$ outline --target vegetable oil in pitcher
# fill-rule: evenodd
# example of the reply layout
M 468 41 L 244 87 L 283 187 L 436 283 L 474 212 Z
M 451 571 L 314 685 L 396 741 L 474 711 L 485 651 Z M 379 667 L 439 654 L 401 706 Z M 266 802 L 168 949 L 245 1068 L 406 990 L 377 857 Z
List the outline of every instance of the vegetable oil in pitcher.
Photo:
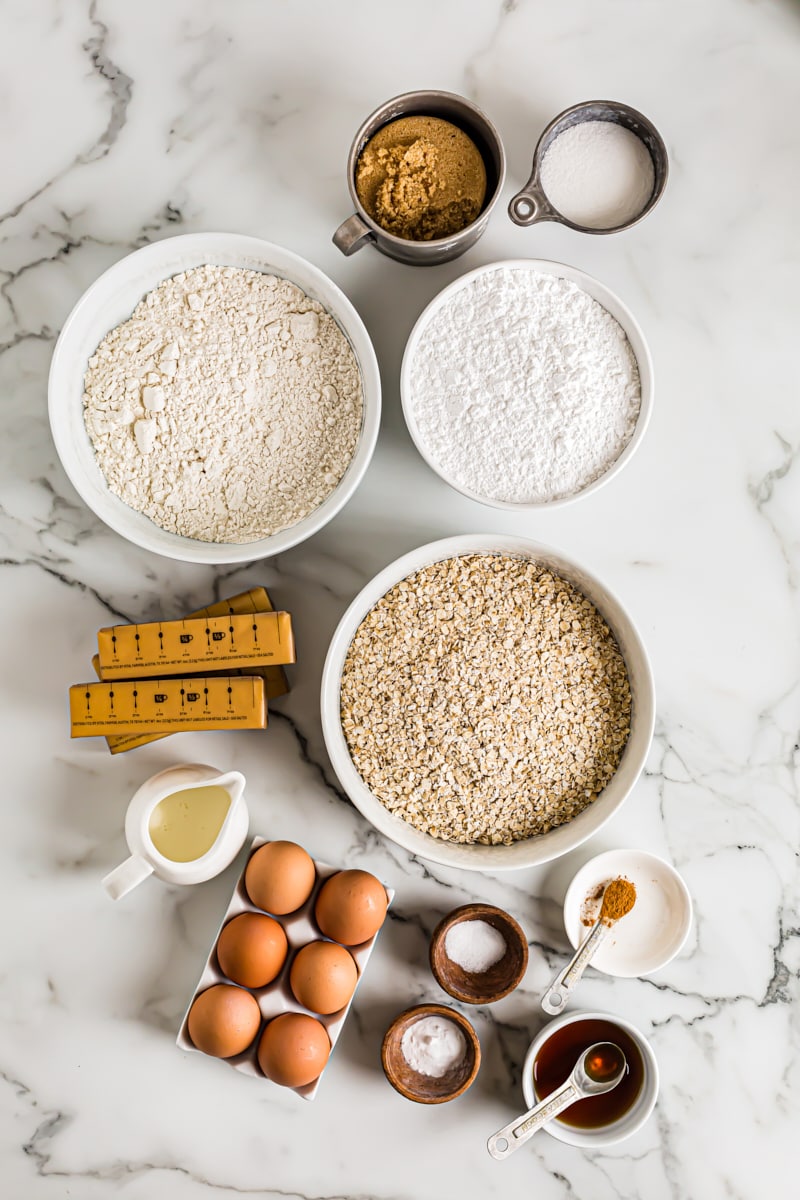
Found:
M 231 796 L 223 786 L 209 785 L 179 790 L 166 796 L 154 807 L 149 820 L 149 834 L 155 848 L 164 857 L 175 862 L 191 862 L 205 855 L 215 843 L 231 806 Z

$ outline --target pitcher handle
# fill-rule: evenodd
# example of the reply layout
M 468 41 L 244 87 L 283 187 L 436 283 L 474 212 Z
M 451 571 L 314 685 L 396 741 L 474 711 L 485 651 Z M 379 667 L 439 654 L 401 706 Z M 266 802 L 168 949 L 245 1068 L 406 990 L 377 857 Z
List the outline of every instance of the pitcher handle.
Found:
M 137 855 L 132 855 L 103 878 L 102 883 L 109 896 L 114 900 L 120 899 L 149 876 L 153 871 L 153 867 L 144 859 Z
M 332 238 L 334 245 L 346 256 L 351 255 L 369 243 L 375 241 L 375 235 L 358 214 L 354 214 L 339 226 Z

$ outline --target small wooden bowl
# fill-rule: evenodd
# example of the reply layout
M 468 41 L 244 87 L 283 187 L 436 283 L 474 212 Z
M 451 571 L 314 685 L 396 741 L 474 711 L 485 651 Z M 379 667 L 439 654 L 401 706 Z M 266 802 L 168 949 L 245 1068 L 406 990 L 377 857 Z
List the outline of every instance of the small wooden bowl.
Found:
M 418 1103 L 429 1104 L 443 1103 L 459 1097 L 470 1087 L 478 1072 L 481 1059 L 480 1044 L 474 1028 L 466 1018 L 448 1006 L 433 1004 L 421 1004 L 405 1010 L 394 1019 L 385 1034 L 382 1045 L 381 1059 L 384 1072 L 391 1085 L 405 1098 Z M 459 1027 L 466 1040 L 466 1051 L 463 1060 L 441 1077 L 428 1076 L 415 1071 L 407 1062 L 400 1047 L 406 1030 L 421 1019 L 429 1016 L 437 1016 L 449 1020 Z
M 528 946 L 526 936 L 517 921 L 502 909 L 486 904 L 470 903 L 456 909 L 442 919 L 432 934 L 429 956 L 432 973 L 442 989 L 461 1002 L 472 1004 L 488 1004 L 503 998 L 516 988 L 523 978 L 528 965 Z M 445 948 L 445 940 L 448 932 L 454 925 L 471 920 L 481 920 L 491 925 L 502 934 L 507 948 L 503 957 L 482 974 L 469 972 L 448 958 Z

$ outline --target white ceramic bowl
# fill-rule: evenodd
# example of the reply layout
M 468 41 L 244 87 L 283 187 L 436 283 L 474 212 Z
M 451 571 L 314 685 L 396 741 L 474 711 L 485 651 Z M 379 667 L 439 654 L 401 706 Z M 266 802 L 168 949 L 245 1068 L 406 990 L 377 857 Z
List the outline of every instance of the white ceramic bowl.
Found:
M 644 1080 L 639 1094 L 632 1107 L 614 1123 L 595 1129 L 583 1129 L 565 1124 L 557 1118 L 542 1127 L 552 1136 L 563 1143 L 591 1150 L 613 1145 L 630 1137 L 642 1127 L 652 1113 L 659 1092 L 659 1068 L 652 1048 L 642 1033 L 630 1022 L 616 1015 L 598 1012 L 575 1012 L 561 1016 L 546 1024 L 529 1047 L 523 1066 L 522 1085 L 526 1105 L 529 1109 L 539 1101 L 534 1088 L 533 1064 L 542 1046 L 557 1030 L 578 1020 L 597 1019 L 611 1022 L 622 1028 L 636 1044 L 642 1055 L 644 1067 Z
M 322 728 L 329 756 L 340 782 L 356 806 L 376 829 L 411 853 L 434 862 L 467 869 L 496 871 L 533 866 L 552 860 L 572 850 L 598 831 L 614 814 L 634 787 L 646 760 L 654 729 L 655 701 L 653 678 L 646 650 L 628 614 L 613 594 L 595 577 L 561 552 L 523 538 L 501 535 L 465 535 L 441 540 L 418 548 L 387 566 L 357 595 L 342 618 L 332 638 L 323 671 L 321 693 Z M 612 629 L 622 652 L 629 676 L 632 696 L 631 733 L 616 774 L 595 801 L 571 821 L 544 834 L 506 845 L 463 845 L 434 838 L 389 812 L 372 793 L 353 764 L 341 726 L 340 711 L 341 676 L 348 649 L 358 626 L 377 601 L 395 584 L 422 567 L 454 556 L 475 553 L 500 553 L 537 560 L 577 586 L 596 606 Z
M 148 245 L 117 262 L 93 283 L 74 307 L 63 328 L 54 351 L 49 378 L 49 416 L 56 449 L 68 477 L 86 504 L 110 527 L 136 545 L 174 559 L 198 563 L 219 564 L 245 562 L 278 554 L 306 539 L 323 527 L 344 505 L 356 489 L 370 461 L 378 435 L 381 405 L 380 377 L 373 346 L 360 317 L 346 296 L 323 272 L 298 255 L 261 239 L 237 234 L 204 233 L 177 236 Z M 83 380 L 89 358 L 108 331 L 129 317 L 141 298 L 164 280 L 180 272 L 204 264 L 222 265 L 265 272 L 289 279 L 322 304 L 332 314 L 348 338 L 359 363 L 363 388 L 363 413 L 361 433 L 351 462 L 335 491 L 309 516 L 271 537 L 241 544 L 204 542 L 163 530 L 146 516 L 133 510 L 109 490 L 96 460 L 83 418 Z
M 581 921 L 586 898 L 615 878 L 624 877 L 636 886 L 636 900 L 633 908 L 612 930 L 591 960 L 591 966 L 608 975 L 629 978 L 647 975 L 662 968 L 676 956 L 686 941 L 692 921 L 692 902 L 686 884 L 673 866 L 655 855 L 637 849 L 614 849 L 594 857 L 577 872 L 567 891 L 564 902 L 564 926 L 572 946 L 576 948 L 588 931 Z
M 409 433 L 419 453 L 434 472 L 455 490 L 468 498 L 495 508 L 511 511 L 530 511 L 560 507 L 596 492 L 624 468 L 643 440 L 652 412 L 654 390 L 652 358 L 641 328 L 630 310 L 616 294 L 596 279 L 575 267 L 547 260 L 535 259 L 514 259 L 490 263 L 462 275 L 436 295 L 420 315 L 409 336 L 402 360 L 400 386 L 403 412 Z M 626 334 L 638 364 L 641 393 L 640 409 L 633 435 L 619 456 L 600 477 L 572 494 L 554 500 L 538 502 L 515 502 L 496 499 L 474 492 L 458 483 L 443 470 L 423 438 L 415 417 L 411 381 L 413 359 L 424 331 L 433 316 L 447 303 L 451 296 L 476 277 L 494 272 L 501 268 L 528 270 L 570 280 L 603 306 L 618 322 Z

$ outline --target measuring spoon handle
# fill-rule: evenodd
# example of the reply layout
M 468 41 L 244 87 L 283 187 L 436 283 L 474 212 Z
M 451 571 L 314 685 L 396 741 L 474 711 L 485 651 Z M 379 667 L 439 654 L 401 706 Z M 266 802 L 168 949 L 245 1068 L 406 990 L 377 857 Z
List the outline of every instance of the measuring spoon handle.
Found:
M 557 1015 L 564 1009 L 572 991 L 580 979 L 585 969 L 610 930 L 610 925 L 603 921 L 597 921 L 588 935 L 579 946 L 573 957 L 567 965 L 556 977 L 541 1002 L 542 1009 L 549 1015 Z
M 487 1142 L 487 1148 L 491 1156 L 497 1160 L 506 1158 L 531 1138 L 540 1127 L 555 1117 L 564 1109 L 580 1098 L 581 1094 L 571 1077 L 561 1087 L 522 1116 L 518 1117 L 491 1136 Z

